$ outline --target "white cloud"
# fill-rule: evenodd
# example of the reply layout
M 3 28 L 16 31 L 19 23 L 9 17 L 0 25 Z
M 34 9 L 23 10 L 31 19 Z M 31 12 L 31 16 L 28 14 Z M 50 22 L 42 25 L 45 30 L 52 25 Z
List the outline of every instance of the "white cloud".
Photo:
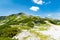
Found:
M 45 3 L 41 0 L 33 0 L 34 3 L 38 4 L 42 4 Z
M 39 7 L 33 6 L 29 9 L 33 11 L 38 11 L 39 9 Z
M 53 15 L 51 14 L 46 15 L 49 17 Z

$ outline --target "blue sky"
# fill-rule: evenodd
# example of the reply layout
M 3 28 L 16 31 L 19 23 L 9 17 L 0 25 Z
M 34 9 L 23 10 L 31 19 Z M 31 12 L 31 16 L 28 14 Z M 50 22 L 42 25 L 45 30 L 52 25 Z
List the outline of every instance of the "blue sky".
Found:
M 59 18 L 60 16 L 60 0 L 0 0 L 0 16 L 3 16 L 12 14 L 16 13 L 14 14 L 21 12 L 25 12 L 27 14 L 33 15 L 37 15 L 43 17 L 48 17 Z

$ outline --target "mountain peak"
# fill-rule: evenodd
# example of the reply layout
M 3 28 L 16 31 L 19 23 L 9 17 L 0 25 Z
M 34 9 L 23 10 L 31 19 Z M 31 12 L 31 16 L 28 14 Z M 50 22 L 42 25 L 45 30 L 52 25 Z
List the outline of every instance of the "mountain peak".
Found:
M 27 15 L 25 13 L 21 12 L 22 13 L 18 13 L 18 15 Z

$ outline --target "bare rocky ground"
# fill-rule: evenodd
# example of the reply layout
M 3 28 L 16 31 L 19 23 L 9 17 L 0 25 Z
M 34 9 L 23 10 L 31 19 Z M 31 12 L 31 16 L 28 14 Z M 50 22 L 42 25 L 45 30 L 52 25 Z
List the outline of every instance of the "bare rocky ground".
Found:
M 44 30 L 42 31 L 38 29 L 41 27 L 36 26 L 32 29 L 28 30 L 24 30 L 16 36 L 12 38 L 18 38 L 18 40 L 60 40 L 60 26 L 58 25 L 54 25 L 47 22 L 47 23 L 51 25 L 48 30 Z

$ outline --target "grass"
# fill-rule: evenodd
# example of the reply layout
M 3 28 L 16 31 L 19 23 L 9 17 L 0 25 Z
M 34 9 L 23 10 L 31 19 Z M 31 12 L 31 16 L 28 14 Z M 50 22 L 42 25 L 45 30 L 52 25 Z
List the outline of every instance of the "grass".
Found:
M 50 25 L 48 24 L 40 24 L 39 30 L 41 31 L 48 30 L 50 27 Z
M 34 30 L 30 30 L 30 32 L 36 35 L 36 37 L 39 37 L 40 39 L 41 40 L 56 40 L 47 35 L 45 35 L 41 33 Z
M 47 40 L 48 36 L 46 35 L 41 34 L 43 33 L 37 32 L 34 30 L 30 30 L 30 32 L 34 34 L 38 37 L 41 39 L 39 40 Z
M 23 37 L 23 40 L 25 40 L 29 37 L 31 36 L 26 36 L 28 37 Z

